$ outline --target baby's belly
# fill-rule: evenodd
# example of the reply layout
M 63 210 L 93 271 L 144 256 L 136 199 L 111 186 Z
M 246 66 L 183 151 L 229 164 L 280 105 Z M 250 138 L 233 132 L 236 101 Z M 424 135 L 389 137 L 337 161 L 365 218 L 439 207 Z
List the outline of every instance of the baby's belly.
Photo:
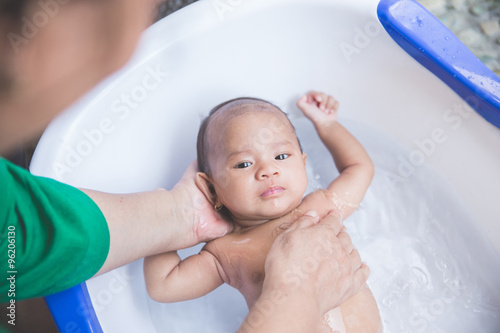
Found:
M 318 323 L 317 333 L 379 333 L 383 331 L 378 308 L 374 298 L 369 288 L 365 285 L 363 289 L 355 295 L 346 301 L 339 307 L 331 310 L 324 315 L 322 322 Z

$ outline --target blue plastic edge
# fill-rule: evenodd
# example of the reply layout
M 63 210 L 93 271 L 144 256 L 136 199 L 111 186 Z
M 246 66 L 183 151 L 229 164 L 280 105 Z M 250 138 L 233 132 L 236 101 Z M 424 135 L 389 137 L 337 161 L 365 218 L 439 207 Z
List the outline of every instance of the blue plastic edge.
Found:
M 86 284 L 84 283 L 58 293 L 45 297 L 45 300 L 50 310 L 58 328 L 59 332 L 98 333 L 102 333 L 103 332 L 93 307 Z
M 438 77 L 459 95 L 484 118 L 500 129 L 500 78 L 483 64 L 449 29 L 421 5 L 413 0 L 381 0 L 378 5 L 377 12 L 380 21 L 384 28 L 394 40 L 398 44 L 412 57 Z

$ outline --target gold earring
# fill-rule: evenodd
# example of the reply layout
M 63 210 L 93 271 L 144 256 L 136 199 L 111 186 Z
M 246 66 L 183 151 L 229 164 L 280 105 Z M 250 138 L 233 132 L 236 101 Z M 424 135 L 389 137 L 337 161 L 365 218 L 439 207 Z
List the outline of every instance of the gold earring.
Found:
M 219 206 L 219 201 L 217 200 L 214 206 L 214 208 L 216 211 L 220 211 L 223 205 L 221 203 Z

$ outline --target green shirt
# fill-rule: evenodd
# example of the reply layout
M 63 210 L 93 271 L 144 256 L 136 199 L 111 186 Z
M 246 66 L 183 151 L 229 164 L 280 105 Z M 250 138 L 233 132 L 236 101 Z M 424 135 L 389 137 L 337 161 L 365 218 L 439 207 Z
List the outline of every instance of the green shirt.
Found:
M 93 276 L 103 264 L 108 254 L 110 238 L 106 220 L 98 207 L 86 194 L 75 188 L 44 177 L 37 177 L 5 160 L 0 157 L 0 302 L 5 303 L 23 299 L 43 296 L 58 292 L 83 282 Z

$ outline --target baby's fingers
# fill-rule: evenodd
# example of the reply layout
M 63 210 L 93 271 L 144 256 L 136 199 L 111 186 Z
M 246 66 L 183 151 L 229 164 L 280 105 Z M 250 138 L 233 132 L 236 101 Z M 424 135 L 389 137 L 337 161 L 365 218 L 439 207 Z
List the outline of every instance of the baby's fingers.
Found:
M 328 113 L 332 113 L 337 111 L 339 106 L 339 104 L 337 100 L 333 97 L 331 96 L 327 96 L 326 110 Z
M 327 109 L 328 101 L 328 95 L 325 94 L 320 92 L 312 91 L 307 95 L 311 96 L 311 99 L 314 101 L 318 108 L 322 109 L 320 110 L 325 110 Z
M 297 105 L 300 109 L 304 111 L 305 109 L 309 107 L 310 103 L 311 103 L 309 99 L 310 99 L 308 95 L 304 95 L 297 101 Z
M 318 107 L 312 97 L 309 94 L 302 97 L 297 101 L 297 105 L 304 113 L 308 118 L 313 119 L 318 109 Z

